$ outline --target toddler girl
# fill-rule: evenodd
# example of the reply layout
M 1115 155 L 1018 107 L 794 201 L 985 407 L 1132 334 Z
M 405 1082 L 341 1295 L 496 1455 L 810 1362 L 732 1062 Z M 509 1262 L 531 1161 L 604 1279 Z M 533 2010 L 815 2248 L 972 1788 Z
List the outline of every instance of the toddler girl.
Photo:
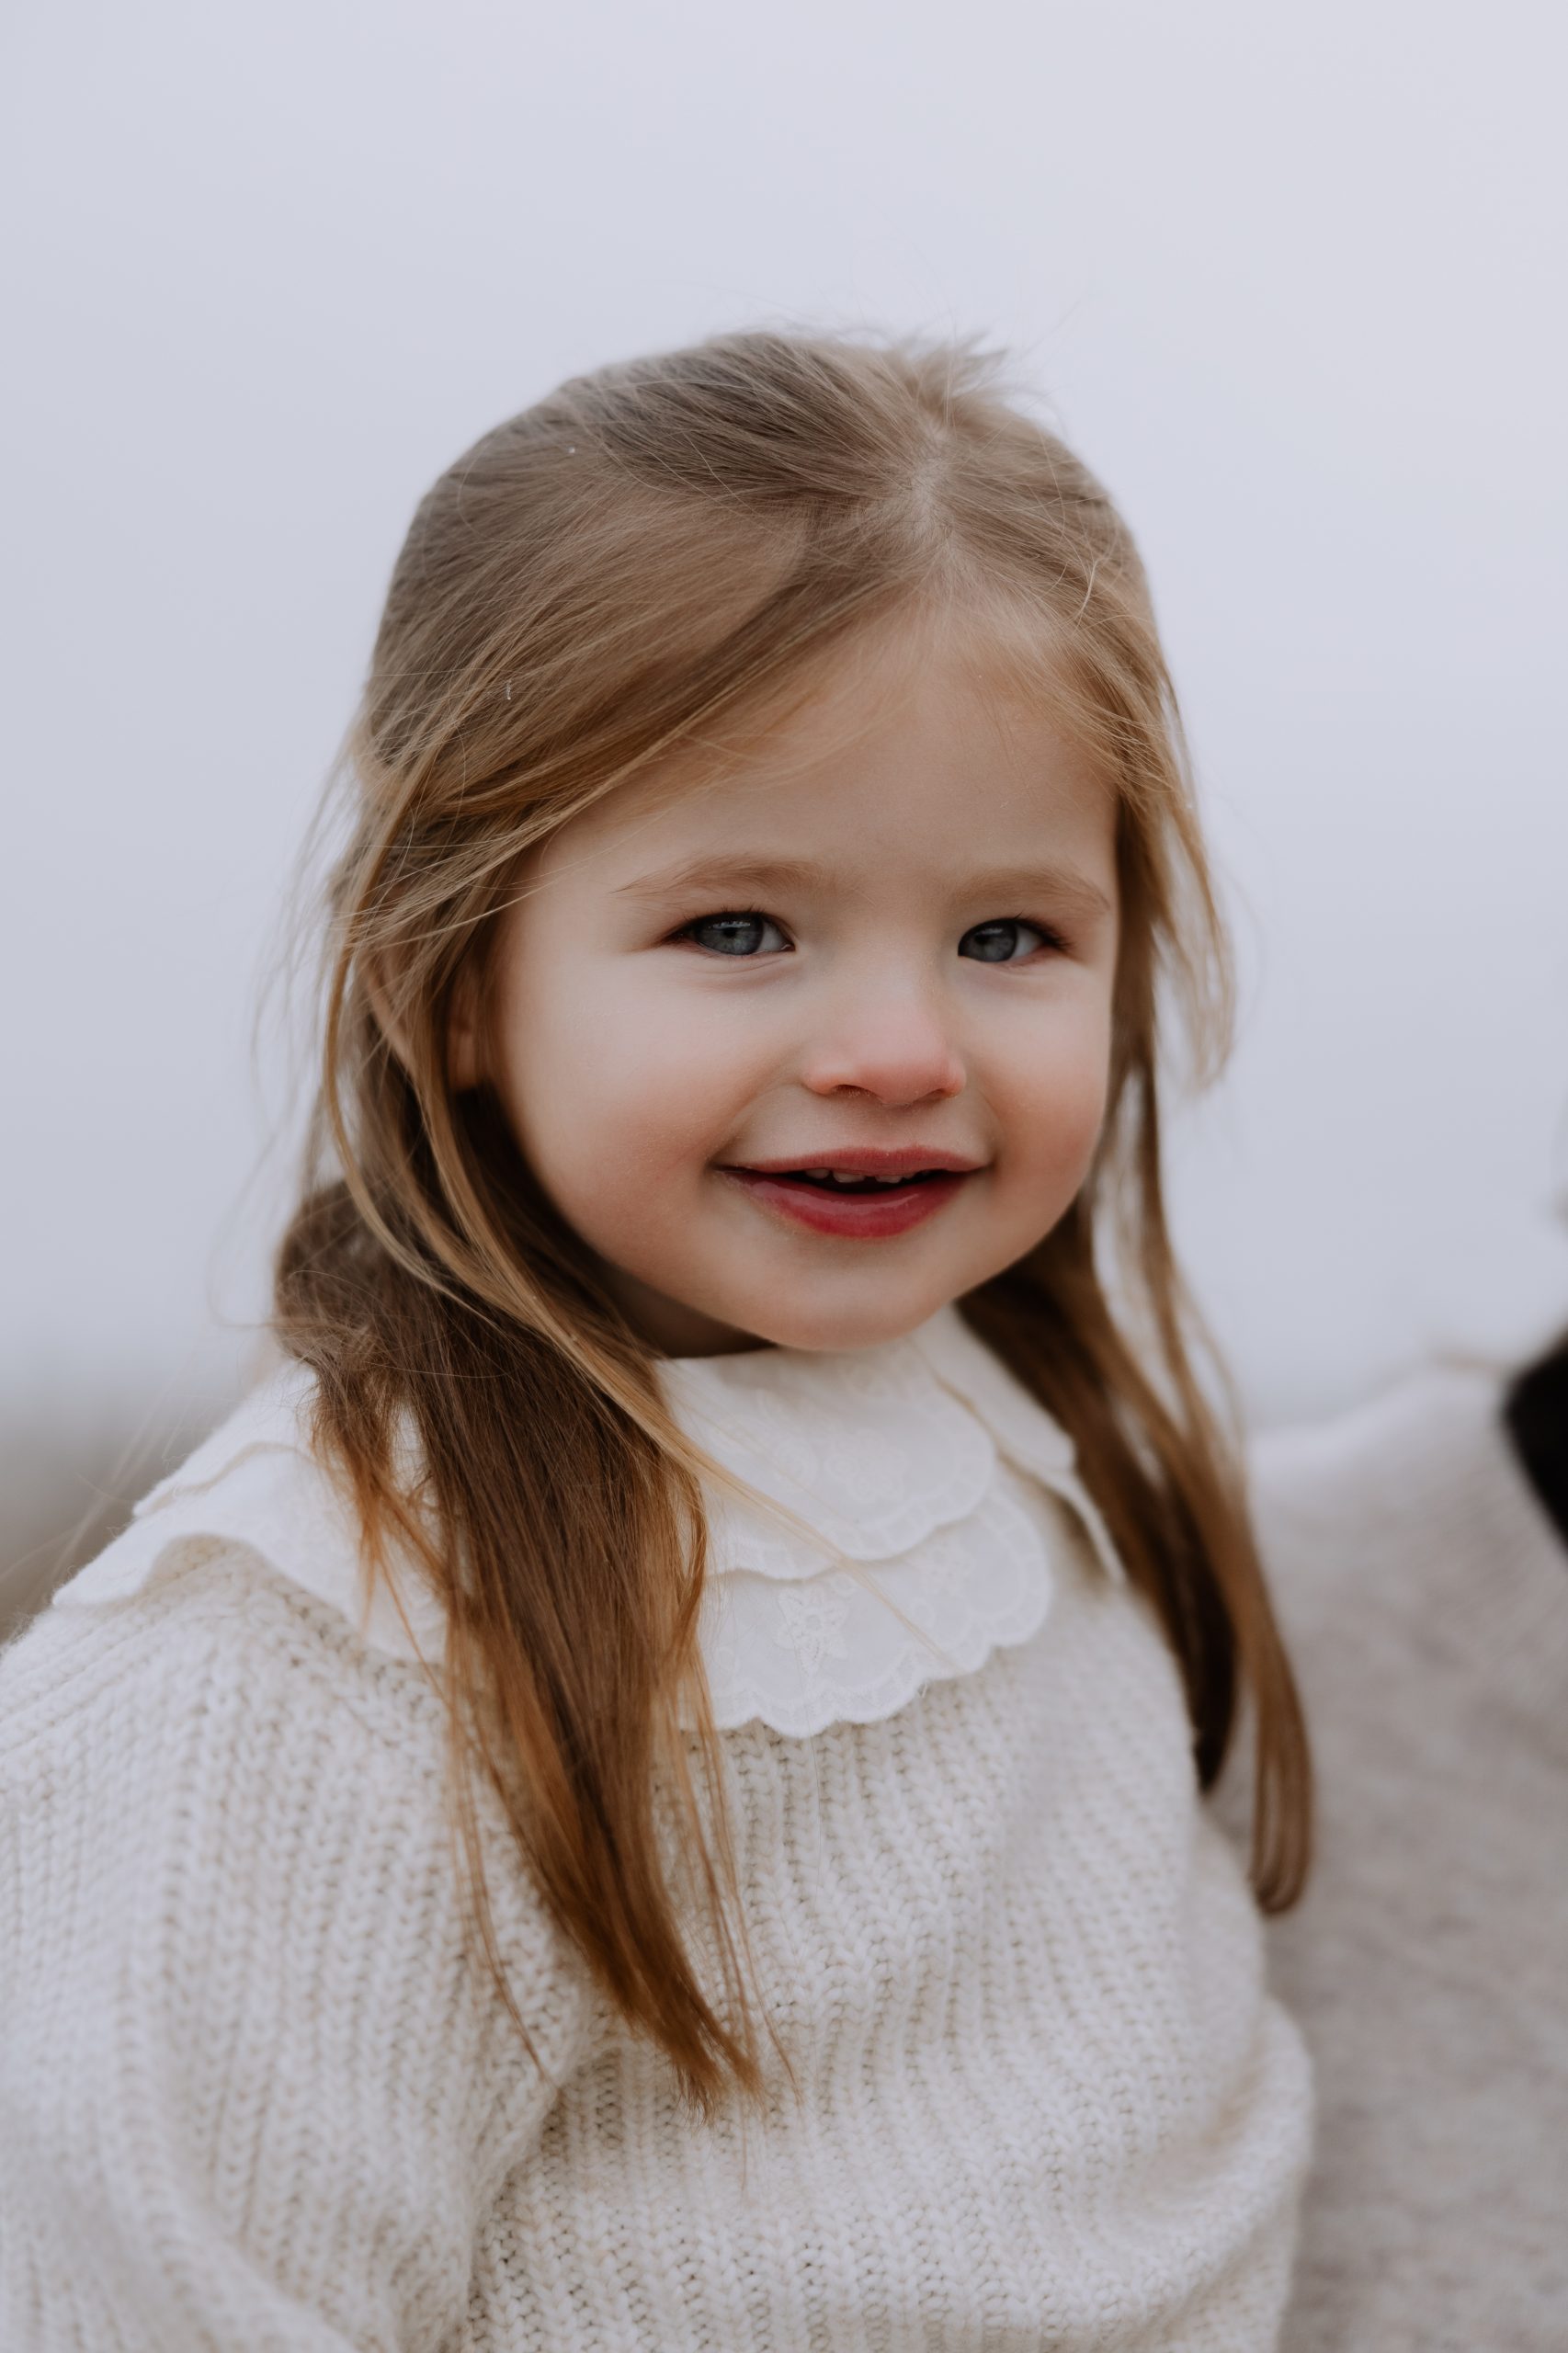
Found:
M 916 2348 L 1267 2348 L 1277 2337 L 1310 2120 L 1302 2048 L 1262 1984 L 1258 1905 L 1205 1803 L 1247 1702 L 1257 1751 L 1252 1885 L 1267 1908 L 1299 1890 L 1309 1835 L 1306 1744 L 1230 1450 L 1199 1386 L 1162 1211 L 1155 1011 L 1172 983 L 1199 1039 L 1223 1025 L 1225 959 L 1142 571 L 1106 493 L 968 351 L 749 334 L 580 379 L 484 438 L 426 497 L 395 570 L 352 750 L 352 835 L 332 875 L 321 1093 L 306 1188 L 277 1257 L 278 1367 L 10 1650 L 0 1671 L 0 2342 L 20 2348 L 421 2348 L 421 2353 L 914 2353 Z

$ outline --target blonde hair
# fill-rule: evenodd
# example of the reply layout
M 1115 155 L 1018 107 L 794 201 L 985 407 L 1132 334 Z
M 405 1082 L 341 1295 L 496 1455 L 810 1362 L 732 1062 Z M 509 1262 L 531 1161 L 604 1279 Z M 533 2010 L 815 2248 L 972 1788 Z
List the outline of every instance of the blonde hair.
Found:
M 1104 489 L 1065 446 L 1001 391 L 995 362 L 967 348 L 758 333 L 732 335 L 576 379 L 483 438 L 424 497 L 394 570 L 348 761 L 354 830 L 332 876 L 322 1072 L 303 1197 L 278 1254 L 275 1323 L 283 1345 L 318 1375 L 318 1443 L 350 1483 L 372 1563 L 407 1545 L 445 1601 L 452 1790 L 489 1961 L 507 1991 L 484 1893 L 475 1798 L 485 1784 L 550 1912 L 625 2023 L 663 2047 L 688 2098 L 707 2110 L 727 2080 L 760 2096 L 756 2035 L 730 1927 L 735 1875 L 721 1806 L 707 1836 L 690 1749 L 710 1800 L 723 1778 L 696 1635 L 707 1552 L 697 1452 L 664 1408 L 651 1351 L 606 1292 L 590 1254 L 533 1179 L 490 1089 L 453 1093 L 446 1056 L 455 991 L 483 983 L 520 858 L 568 820 L 660 758 L 742 722 L 765 726 L 857 632 L 941 598 L 994 617 L 1091 744 L 1116 791 L 1120 924 L 1108 1113 L 1090 1176 L 1066 1215 L 1029 1256 L 961 1300 L 964 1317 L 1065 1427 L 1133 1582 L 1157 1610 L 1185 1682 L 1199 1784 L 1213 1784 L 1247 1694 L 1256 1713 L 1252 1876 L 1266 1908 L 1293 1901 L 1308 1866 L 1311 1780 L 1304 1724 L 1251 1534 L 1238 1456 L 1193 1367 L 1206 1341 L 1175 1266 L 1162 1198 L 1157 1033 L 1167 995 L 1208 1072 L 1230 1040 L 1230 963 L 1187 784 L 1181 730 L 1137 551 Z M 688 1893 L 722 1961 L 725 2002 L 710 1997 L 680 1932 Z M 397 1432 L 412 1426 L 424 1476 L 411 1494 Z M 674 1794 L 676 1838 L 658 1836 L 661 1791 Z M 680 1693 L 696 1695 L 699 1732 L 680 1729 Z

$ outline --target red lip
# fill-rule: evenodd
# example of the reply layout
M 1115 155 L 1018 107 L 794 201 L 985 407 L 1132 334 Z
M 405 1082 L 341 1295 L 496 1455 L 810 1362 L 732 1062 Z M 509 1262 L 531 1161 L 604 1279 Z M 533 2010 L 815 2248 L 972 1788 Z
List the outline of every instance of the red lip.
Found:
M 973 1172 L 981 1164 L 946 1150 L 918 1145 L 899 1148 L 875 1147 L 821 1148 L 789 1158 L 776 1158 L 738 1167 L 738 1173 L 769 1175 L 812 1168 L 835 1168 L 859 1176 L 891 1176 L 934 1169 L 961 1174 Z
M 812 1158 L 722 1168 L 720 1173 L 744 1189 L 758 1206 L 793 1225 L 822 1234 L 861 1240 L 892 1238 L 924 1223 L 954 1198 L 975 1165 L 944 1153 L 861 1149 Z M 939 1167 L 945 1173 L 904 1185 L 888 1186 L 869 1194 L 848 1194 L 789 1174 L 802 1167 L 832 1166 L 858 1175 L 895 1176 Z

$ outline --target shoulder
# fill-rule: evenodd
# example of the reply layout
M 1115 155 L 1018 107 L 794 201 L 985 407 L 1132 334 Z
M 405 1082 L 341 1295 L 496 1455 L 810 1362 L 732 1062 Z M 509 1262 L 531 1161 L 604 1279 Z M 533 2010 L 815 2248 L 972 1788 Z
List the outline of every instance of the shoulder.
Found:
M 212 1910 L 278 1920 L 329 1902 L 324 1859 L 379 1854 L 390 1879 L 426 1890 L 432 1921 L 449 1913 L 445 1812 L 446 1705 L 422 1668 L 369 1647 L 346 1619 L 243 1544 L 216 1538 L 183 1542 L 140 1590 L 98 1603 L 56 1602 L 0 1655 L 0 1884 L 19 1874 L 6 1909 L 33 1875 L 79 1877 L 97 1928 L 150 1929 L 149 1907 L 177 1944 L 197 1934 Z
M 301 1732 L 313 1716 L 351 1722 L 362 1745 L 406 1758 L 411 1732 L 437 1736 L 445 1713 L 437 1693 L 414 1660 L 396 1660 L 359 1637 L 345 1611 L 319 1598 L 249 1543 L 215 1535 L 175 1538 L 160 1552 L 154 1573 L 124 1593 L 95 1592 L 84 1574 L 0 1653 L 0 1760 L 46 1746 L 54 1735 L 78 1740 L 91 1724 L 97 1739 L 175 1743 L 229 1694 L 228 1719 L 248 1714 Z M 108 1569 L 115 1546 L 99 1558 Z
M 128 1527 L 54 1596 L 52 1612 L 98 1611 L 156 1590 L 192 1563 L 222 1552 L 251 1554 L 284 1586 L 316 1599 L 331 1616 L 355 1628 L 368 1647 L 383 1655 L 435 1663 L 443 1649 L 441 1614 L 435 1597 L 405 1564 L 393 1564 L 392 1579 L 367 1579 L 356 1517 L 345 1489 L 313 1449 L 311 1425 L 316 1381 L 307 1368 L 290 1361 L 273 1371 L 176 1468 L 136 1503 Z M 187 1598 L 203 1589 L 187 1586 Z
M 371 1649 L 344 1616 L 241 1542 L 191 1540 L 142 1587 L 114 1599 L 52 1607 L 0 1657 L 0 1980 L 6 1991 L 0 2053 L 0 2188 L 34 2265 L 25 2292 L 97 2313 L 80 2342 L 184 2343 L 199 2310 L 203 2343 L 253 2341 L 241 2313 L 279 2345 L 318 2314 L 353 2314 L 332 2342 L 433 2342 L 431 2310 L 458 2324 L 474 2212 L 532 2143 L 549 2102 L 597 2029 L 591 1988 L 481 1790 L 476 1793 L 495 1953 L 530 2040 L 528 2056 L 473 1938 L 472 1902 L 447 1803 L 445 1705 L 421 1665 Z M 87 2212 L 101 2270 L 87 2278 L 66 2217 Z M 0 2259 L 0 2313 L 18 2284 Z
M 462 1988 L 462 2003 L 492 2006 L 472 1961 L 466 1870 L 452 1832 L 449 1711 L 437 1678 L 423 1664 L 369 1644 L 347 1618 L 242 1541 L 189 1539 L 135 1592 L 97 1602 L 57 1601 L 0 1655 L 0 1949 L 10 1982 L 21 1972 L 111 1966 L 116 1950 L 135 1956 L 142 1982 L 180 1994 L 210 2026 L 224 1989 L 205 1980 L 209 1959 L 222 1952 L 229 1981 L 311 2017 L 344 2001 L 372 1952 L 380 1983 Z M 473 1791 L 487 1893 L 508 1975 L 558 2025 L 578 2008 L 573 1959 L 489 1790 Z
M 135 1509 L 130 1524 L 0 1655 L 0 1785 L 11 1830 L 37 1822 L 40 1807 L 60 1828 L 74 1807 L 111 1812 L 133 1788 L 141 1840 L 206 1837 L 205 1817 L 214 1804 L 255 1821 L 306 1820 L 338 1804 L 415 1822 L 438 1822 L 447 1711 L 438 1683 L 384 1590 L 368 1608 L 352 1513 L 307 1443 L 308 1376 L 293 1366 L 264 1384 Z

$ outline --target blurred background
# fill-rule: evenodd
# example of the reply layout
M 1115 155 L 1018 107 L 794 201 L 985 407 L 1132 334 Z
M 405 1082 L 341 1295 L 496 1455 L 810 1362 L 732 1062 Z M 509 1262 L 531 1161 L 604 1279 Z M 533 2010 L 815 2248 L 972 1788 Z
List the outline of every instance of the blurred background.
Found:
M 1559 717 L 1564 514 L 1562 16 L 1541 4 L 1051 0 L 800 0 L 789 10 L 601 0 L 568 11 L 457 0 L 268 0 L 267 6 L 58 2 L 11 13 L 5 81 L 7 527 L 4 917 L 6 1304 L 0 1334 L 0 1621 L 22 1610 L 236 1394 L 255 1359 L 269 1248 L 288 1201 L 290 1039 L 252 1020 L 297 848 L 354 700 L 392 556 L 421 490 L 479 432 L 574 370 L 726 327 L 767 323 L 978 333 L 1009 349 L 1129 515 L 1151 569 L 1242 956 L 1243 1036 L 1222 1088 L 1177 1120 L 1172 1142 L 1178 1238 L 1257 1425 L 1335 1411 L 1433 1351 L 1517 1358 L 1568 1313 L 1568 807 Z

